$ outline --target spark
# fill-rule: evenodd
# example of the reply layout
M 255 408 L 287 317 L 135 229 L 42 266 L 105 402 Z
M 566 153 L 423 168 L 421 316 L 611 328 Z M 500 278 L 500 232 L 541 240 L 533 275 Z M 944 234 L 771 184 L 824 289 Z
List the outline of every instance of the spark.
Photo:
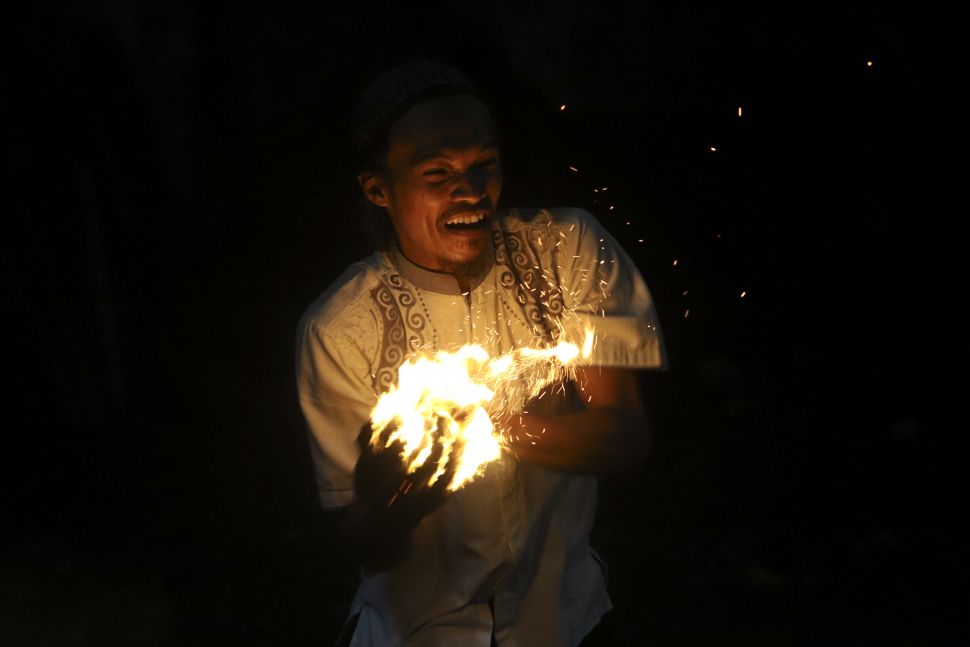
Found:
M 564 111 L 566 108 L 566 104 L 562 104 L 560 107 L 560 111 Z
M 711 146 L 710 149 L 711 152 L 716 152 L 717 150 L 717 148 L 713 146 Z
M 578 173 L 579 172 L 578 168 L 577 168 L 573 166 L 569 166 L 569 169 L 574 172 Z
M 741 299 L 742 298 L 745 298 L 746 294 L 747 294 L 746 291 L 742 291 L 740 294 Z
M 687 310 L 685 310 L 683 317 L 686 319 L 689 315 L 690 311 L 688 308 Z
M 742 116 L 742 108 L 740 105 L 737 110 L 737 115 L 740 119 Z
M 873 65 L 873 61 L 868 59 L 866 63 L 867 67 L 872 67 Z
M 673 266 L 677 266 L 678 264 L 678 259 L 674 259 L 672 264 Z

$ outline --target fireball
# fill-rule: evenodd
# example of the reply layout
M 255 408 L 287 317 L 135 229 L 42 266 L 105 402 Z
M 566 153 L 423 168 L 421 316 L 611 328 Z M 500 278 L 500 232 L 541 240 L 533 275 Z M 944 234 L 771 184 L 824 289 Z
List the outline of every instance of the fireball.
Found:
M 427 484 L 434 484 L 444 473 L 450 462 L 454 470 L 448 489 L 454 492 L 482 473 L 489 462 L 497 460 L 506 444 L 506 430 L 495 425 L 520 412 L 527 401 L 537 396 L 550 384 L 570 378 L 575 362 L 590 357 L 594 338 L 593 331 L 588 328 L 581 346 L 562 341 L 548 348 L 522 348 L 493 358 L 480 345 L 465 345 L 456 351 L 414 356 L 400 367 L 397 384 L 381 395 L 371 414 L 372 436 L 370 442 L 375 451 L 380 451 L 396 442 L 401 442 L 401 458 L 409 475 L 427 463 L 437 445 L 442 451 L 437 467 Z

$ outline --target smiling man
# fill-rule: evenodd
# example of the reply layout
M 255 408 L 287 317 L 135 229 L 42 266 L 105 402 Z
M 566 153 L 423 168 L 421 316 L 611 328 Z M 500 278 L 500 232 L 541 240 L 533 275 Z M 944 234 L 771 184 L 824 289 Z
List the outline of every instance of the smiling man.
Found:
M 361 172 L 359 180 L 367 200 L 385 210 L 392 220 L 400 252 L 410 261 L 428 270 L 453 274 L 463 288 L 487 266 L 492 247 L 490 230 L 502 184 L 500 156 L 491 117 L 484 105 L 471 94 L 458 94 L 427 101 L 412 108 L 390 126 L 388 136 L 389 145 L 383 160 L 375 160 L 373 169 Z
M 351 645 L 465 646 L 590 644 L 589 633 L 610 608 L 604 566 L 587 541 L 596 506 L 596 475 L 638 466 L 650 439 L 634 371 L 667 365 L 651 294 L 630 258 L 590 214 L 577 209 L 497 210 L 502 184 L 501 156 L 491 115 L 469 82 L 452 67 L 423 62 L 392 70 L 376 81 L 360 100 L 354 128 L 362 193 L 392 234 L 387 248 L 352 266 L 306 310 L 297 332 L 297 383 L 324 509 L 342 510 L 341 531 L 362 567 L 361 581 L 343 638 Z M 396 382 L 399 365 L 410 355 L 480 344 L 494 356 L 519 348 L 549 346 L 561 338 L 577 341 L 588 325 L 598 334 L 590 366 L 577 370 L 577 379 L 524 404 L 511 447 L 478 478 L 451 495 L 439 487 L 400 488 L 405 475 L 393 452 L 374 453 L 367 444 L 369 414 L 379 396 Z

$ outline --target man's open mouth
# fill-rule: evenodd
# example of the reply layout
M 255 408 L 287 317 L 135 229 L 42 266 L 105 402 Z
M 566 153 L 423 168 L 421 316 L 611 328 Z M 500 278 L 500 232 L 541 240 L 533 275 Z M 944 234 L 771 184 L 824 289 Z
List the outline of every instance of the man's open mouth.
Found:
M 480 229 L 484 228 L 486 220 L 486 214 L 482 212 L 471 214 L 467 213 L 452 216 L 446 219 L 445 224 L 445 228 L 452 231 L 464 231 Z

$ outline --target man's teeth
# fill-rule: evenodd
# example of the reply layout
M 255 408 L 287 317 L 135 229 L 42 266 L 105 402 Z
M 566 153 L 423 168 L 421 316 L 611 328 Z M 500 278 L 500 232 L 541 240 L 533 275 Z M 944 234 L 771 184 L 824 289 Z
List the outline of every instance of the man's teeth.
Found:
M 453 217 L 446 220 L 446 225 L 457 224 L 474 224 L 486 218 L 484 214 L 477 214 L 475 215 L 465 215 Z

